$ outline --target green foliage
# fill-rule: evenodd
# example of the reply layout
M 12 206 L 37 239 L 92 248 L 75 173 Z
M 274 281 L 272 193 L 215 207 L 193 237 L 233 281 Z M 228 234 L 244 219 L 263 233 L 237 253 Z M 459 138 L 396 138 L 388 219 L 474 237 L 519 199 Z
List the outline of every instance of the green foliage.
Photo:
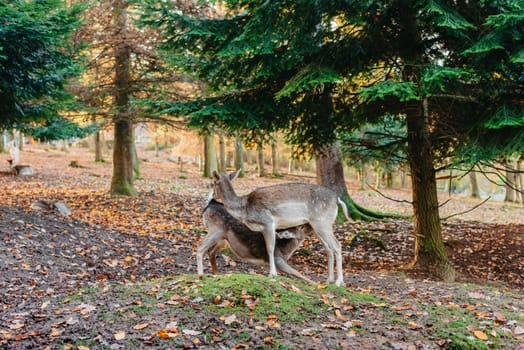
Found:
M 308 65 L 289 80 L 287 81 L 285 86 L 277 93 L 275 94 L 275 98 L 279 99 L 283 97 L 290 97 L 295 94 L 303 92 L 307 92 L 318 88 L 318 86 L 326 83 L 333 84 L 339 82 L 341 78 L 340 74 L 334 70 L 328 67 L 324 67 Z
M 56 0 L 44 0 L 22 1 L 9 0 L 0 3 L 0 71 L 0 126 L 5 127 L 12 127 L 16 124 L 25 124 L 38 123 L 44 120 L 56 121 L 61 101 L 69 98 L 64 90 L 64 84 L 70 77 L 78 73 L 78 67 L 75 63 L 73 48 L 69 46 L 69 37 L 79 23 L 78 16 L 82 9 L 81 5 L 67 7 L 64 1 Z
M 380 99 L 382 100 L 389 96 L 392 96 L 396 98 L 401 102 L 406 102 L 412 100 L 419 100 L 420 98 L 417 92 L 417 85 L 412 82 L 397 82 L 388 80 L 376 84 L 366 88 L 361 89 L 359 94 L 363 98 L 365 102 L 372 102 Z
M 297 145 L 299 152 L 309 152 L 330 142 L 338 135 L 349 134 L 367 123 L 385 123 L 391 116 L 401 119 L 408 111 L 422 113 L 422 103 L 427 103 L 434 154 L 439 162 L 452 159 L 462 163 L 464 153 L 454 152 L 460 147 L 478 150 L 484 156 L 517 151 L 523 147 L 519 143 L 520 120 L 518 116 L 519 93 L 522 89 L 522 69 L 518 65 L 523 59 L 523 16 L 520 1 L 478 2 L 459 3 L 447 0 L 350 2 L 326 1 L 319 2 L 280 0 L 269 1 L 226 1 L 226 15 L 221 16 L 204 11 L 199 17 L 185 12 L 180 8 L 154 3 L 146 6 L 145 22 L 161 29 L 165 36 L 162 48 L 168 53 L 174 66 L 204 81 L 208 90 L 188 103 L 156 103 L 156 112 L 188 116 L 191 126 L 205 130 L 218 126 L 227 130 L 247 132 L 249 138 L 255 139 L 277 130 L 285 131 L 288 142 Z M 395 137 L 390 140 L 384 139 L 377 147 L 384 150 L 388 144 L 397 145 L 403 142 Z M 503 131 L 512 136 L 504 139 L 492 133 Z M 503 105 L 506 111 L 515 111 L 513 116 L 499 114 Z M 371 154 L 377 150 L 375 142 L 371 148 Z M 385 152 L 373 156 L 387 156 Z
M 521 106 L 503 105 L 485 122 L 485 127 L 489 129 L 499 129 L 509 127 L 520 127 L 524 126 L 524 108 Z
M 92 124 L 85 127 L 82 127 L 71 121 L 60 116 L 53 116 L 43 121 L 41 124 L 35 125 L 30 124 L 28 125 L 20 125 L 19 129 L 28 135 L 32 136 L 37 139 L 42 141 L 59 140 L 71 138 L 81 138 L 88 134 L 94 133 L 98 130 L 98 126 L 96 124 Z
M 429 65 L 424 71 L 422 75 L 422 80 L 424 84 L 424 90 L 426 91 L 426 95 L 434 95 L 440 93 L 444 93 L 448 90 L 450 81 L 464 81 L 472 76 L 472 72 L 460 67 L 448 67 L 436 65 Z
M 434 17 L 436 23 L 439 27 L 443 27 L 448 28 L 454 30 L 458 30 L 471 29 L 476 27 L 471 23 L 458 12 L 444 2 L 438 1 L 428 1 L 425 9 L 430 16 Z

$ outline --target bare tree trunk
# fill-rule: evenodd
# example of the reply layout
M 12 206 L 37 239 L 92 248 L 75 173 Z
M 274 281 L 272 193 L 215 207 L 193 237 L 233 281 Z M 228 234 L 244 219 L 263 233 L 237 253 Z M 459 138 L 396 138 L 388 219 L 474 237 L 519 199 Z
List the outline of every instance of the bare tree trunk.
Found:
M 272 170 L 272 174 L 274 175 L 278 175 L 279 173 L 279 161 L 278 156 L 277 143 L 275 138 L 273 138 L 271 144 L 271 150 Z
M 523 153 L 518 161 L 517 166 L 518 175 L 517 176 L 519 186 L 520 200 L 521 203 L 524 204 L 524 180 L 523 169 L 524 171 L 522 164 L 524 160 L 524 153 Z
M 517 181 L 518 180 L 517 175 L 515 171 L 510 163 L 506 164 L 507 171 L 506 169 L 506 179 L 505 186 L 506 192 L 504 201 L 509 202 L 514 202 L 518 201 L 516 189 Z
M 365 190 L 366 188 L 366 177 L 367 179 L 366 164 L 363 162 L 361 162 L 361 164 L 359 168 L 358 167 L 359 174 L 360 190 Z
M 215 172 L 218 167 L 218 163 L 216 149 L 215 145 L 214 134 L 210 132 L 204 134 L 204 169 L 203 176 L 207 178 L 211 178 L 214 170 Z
M 258 175 L 259 177 L 263 177 L 266 175 L 265 168 L 264 159 L 264 155 L 263 151 L 264 151 L 262 142 L 261 142 L 257 144 L 257 159 L 258 171 Z
M 5 136 L 5 132 L 4 130 L 0 130 L 0 153 L 6 153 L 6 145 Z
M 341 155 L 340 146 L 338 142 L 332 144 L 324 147 L 316 152 L 316 164 L 317 180 L 318 184 L 329 188 L 336 192 L 339 197 L 349 197 L 345 181 Z
M 240 170 L 239 178 L 245 176 L 244 161 L 244 150 L 241 137 L 240 136 L 236 136 L 234 141 L 235 149 L 234 156 L 234 160 L 235 170 Z
M 393 188 L 393 173 L 389 170 L 388 170 L 384 172 L 385 180 L 386 184 L 386 188 Z
M 110 192 L 113 194 L 130 195 L 136 195 L 137 193 L 133 183 L 134 177 L 133 171 L 134 163 L 133 159 L 134 145 L 134 131 L 133 122 L 129 114 L 130 74 L 130 49 L 125 43 L 123 38 L 126 27 L 127 15 L 126 10 L 128 5 L 126 1 L 120 0 L 114 0 L 113 20 L 116 30 L 115 36 L 119 38 L 115 44 L 114 50 L 115 68 L 115 77 L 114 82 L 115 86 L 114 103 L 116 107 L 116 112 L 113 118 L 114 126 L 113 169 Z
M 225 141 L 224 134 L 221 130 L 219 133 L 219 166 L 220 172 L 225 173 L 227 172 L 226 154 L 225 147 Z
M 94 144 L 95 158 L 95 162 L 104 162 L 102 148 L 101 132 L 99 131 L 97 131 L 94 135 Z
M 404 167 L 403 168 L 402 166 L 400 175 L 401 179 L 401 187 L 402 189 L 407 188 L 407 180 L 406 171 Z
M 471 194 L 470 196 L 474 198 L 480 198 L 480 193 L 477 178 L 476 174 L 474 171 L 470 171 L 469 174 L 470 184 Z
M 380 187 L 381 189 L 382 181 L 382 173 L 383 173 L 382 169 L 380 165 L 379 165 L 375 167 L 375 188 L 379 189 Z
M 407 112 L 408 156 L 411 169 L 411 173 L 414 216 L 414 258 L 411 266 L 421 268 L 426 271 L 445 281 L 455 281 L 455 270 L 448 258 L 444 246 L 439 215 L 439 207 L 431 141 L 430 137 L 427 103 L 427 99 L 421 103 L 413 103 Z

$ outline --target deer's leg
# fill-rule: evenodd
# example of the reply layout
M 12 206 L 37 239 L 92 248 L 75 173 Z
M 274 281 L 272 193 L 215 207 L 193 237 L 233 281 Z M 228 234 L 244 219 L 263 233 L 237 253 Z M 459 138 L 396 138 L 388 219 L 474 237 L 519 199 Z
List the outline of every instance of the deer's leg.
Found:
M 278 256 L 275 259 L 276 267 L 281 271 L 287 274 L 301 279 L 306 281 L 310 283 L 314 283 L 312 280 L 303 275 L 298 271 L 289 265 L 282 257 Z
M 332 228 L 326 236 L 326 242 L 335 255 L 336 261 L 337 277 L 335 283 L 338 287 L 344 285 L 343 274 L 341 247 L 339 242 L 334 235 Z
M 213 271 L 218 270 L 216 267 L 216 261 L 215 256 L 216 256 L 216 252 L 220 247 L 220 242 L 222 241 L 222 237 L 221 232 L 215 231 L 208 231 L 208 234 L 202 242 L 198 247 L 196 256 L 197 258 L 197 273 L 201 275 L 204 273 L 203 262 L 203 257 L 204 253 L 208 253 L 213 269 Z M 213 256 L 213 260 L 211 260 L 211 256 Z M 213 267 L 213 261 L 215 264 Z
M 319 223 L 311 223 L 311 227 L 312 226 L 318 238 L 326 249 L 328 256 L 328 282 L 335 282 L 336 285 L 343 285 L 344 283 L 343 279 L 342 260 L 341 248 L 339 242 L 334 236 L 333 229 L 331 224 Z M 334 276 L 334 259 L 336 256 L 337 272 L 337 277 L 336 282 Z
M 212 267 L 212 270 L 214 274 L 218 274 L 219 272 L 218 267 L 216 261 L 216 256 L 218 251 L 221 247 L 221 244 L 217 244 L 214 246 L 209 250 L 208 251 L 208 255 L 210 263 Z
M 275 261 L 275 255 L 274 255 L 276 240 L 276 235 L 274 222 L 270 224 L 266 225 L 262 231 L 264 238 L 269 260 L 269 276 L 277 276 L 277 271 Z

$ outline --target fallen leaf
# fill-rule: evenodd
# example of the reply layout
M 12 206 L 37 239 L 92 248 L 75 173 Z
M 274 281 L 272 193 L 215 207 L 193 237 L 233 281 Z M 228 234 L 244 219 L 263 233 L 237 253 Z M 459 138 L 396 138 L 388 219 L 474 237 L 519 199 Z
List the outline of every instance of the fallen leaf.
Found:
M 141 330 L 145 328 L 150 324 L 146 323 L 141 323 L 139 324 L 138 324 L 134 326 L 133 327 L 134 330 Z
M 488 338 L 487 334 L 480 330 L 475 330 L 473 333 L 475 337 L 481 340 L 488 340 Z
M 64 329 L 54 328 L 52 328 L 50 336 L 53 337 L 57 337 L 61 335 L 64 331 Z
M 505 315 L 500 312 L 497 312 L 497 311 L 493 313 L 494 318 L 497 322 L 504 323 L 507 321 Z
M 340 320 L 343 321 L 347 321 L 349 320 L 346 316 L 342 315 L 339 309 L 336 309 L 335 312 L 336 317 Z
M 124 331 L 120 331 L 114 334 L 114 338 L 117 340 L 121 340 L 125 338 L 126 337 L 126 333 Z
M 162 338 L 165 339 L 173 338 L 179 335 L 178 330 L 171 329 L 168 331 L 162 329 L 158 331 L 158 335 Z
M 236 315 L 232 314 L 233 315 L 230 315 L 224 318 L 223 320 L 226 325 L 230 325 L 231 324 L 237 320 Z
M 26 326 L 25 325 L 24 323 L 16 323 L 18 324 L 11 325 L 8 327 L 12 330 L 17 330 L 22 328 Z
M 415 322 L 411 321 L 409 322 L 408 323 L 409 328 L 414 330 L 422 328 L 423 327 Z
M 193 330 L 187 329 L 185 329 L 181 332 L 186 335 L 195 336 L 201 334 L 201 333 L 202 332 Z

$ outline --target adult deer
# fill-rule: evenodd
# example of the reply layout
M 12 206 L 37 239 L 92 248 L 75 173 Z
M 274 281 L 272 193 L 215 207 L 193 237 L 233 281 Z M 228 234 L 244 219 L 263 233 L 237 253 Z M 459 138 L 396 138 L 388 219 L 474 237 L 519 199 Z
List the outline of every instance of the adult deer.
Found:
M 328 282 L 343 285 L 342 257 L 340 245 L 333 233 L 333 224 L 336 218 L 338 210 L 338 202 L 342 205 L 344 213 L 348 218 L 347 208 L 334 192 L 327 188 L 318 185 L 302 183 L 288 183 L 259 188 L 244 196 L 238 196 L 233 187 L 232 182 L 238 175 L 239 171 L 231 174 L 220 174 L 214 171 L 214 197 L 217 201 L 222 202 L 229 213 L 252 230 L 262 232 L 265 242 L 269 260 L 269 276 L 276 276 L 275 255 L 276 229 L 284 229 L 305 224 L 309 224 L 326 250 L 328 258 Z M 337 279 L 334 278 L 334 261 L 336 257 Z

